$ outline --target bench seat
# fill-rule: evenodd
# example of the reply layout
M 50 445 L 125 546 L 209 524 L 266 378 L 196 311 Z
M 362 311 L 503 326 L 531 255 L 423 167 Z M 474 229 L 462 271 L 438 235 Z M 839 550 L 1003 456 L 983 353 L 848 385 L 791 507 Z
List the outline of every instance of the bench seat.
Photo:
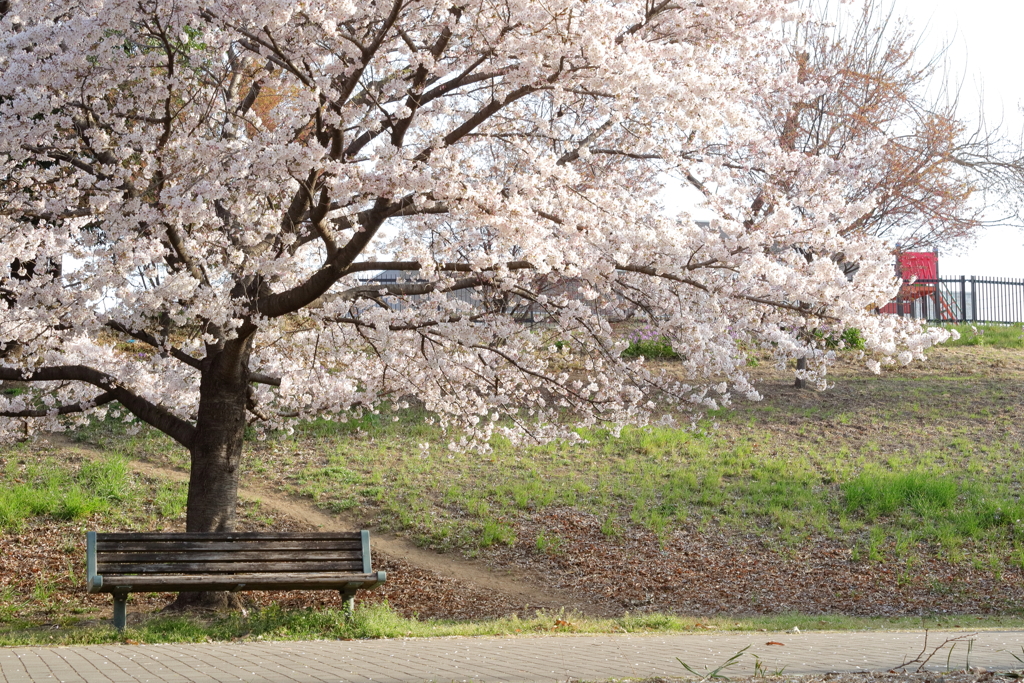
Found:
M 98 585 L 88 592 L 168 592 L 266 590 L 305 590 L 318 589 L 343 591 L 347 589 L 370 589 L 384 582 L 384 571 L 371 574 L 325 574 L 268 576 L 264 574 L 233 574 L 202 576 L 191 575 L 135 576 L 120 576 L 96 577 Z
M 351 612 L 355 592 L 360 589 L 372 589 L 386 581 L 385 571 L 372 571 L 368 530 L 356 532 L 311 532 L 109 533 L 87 532 L 87 589 L 89 593 L 111 593 L 114 598 L 114 624 L 121 630 L 126 625 L 126 596 L 132 592 L 278 590 L 339 590 Z

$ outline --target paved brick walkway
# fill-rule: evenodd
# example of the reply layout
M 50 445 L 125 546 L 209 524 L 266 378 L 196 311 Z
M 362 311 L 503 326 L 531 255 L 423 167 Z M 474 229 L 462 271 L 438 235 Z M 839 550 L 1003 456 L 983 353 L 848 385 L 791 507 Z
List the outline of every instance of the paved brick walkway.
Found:
M 646 635 L 412 639 L 402 640 L 289 642 L 0 648 L 0 683 L 52 681 L 99 683 L 217 683 L 240 680 L 249 683 L 304 683 L 349 682 L 401 683 L 434 681 L 439 683 L 558 682 L 685 674 L 677 657 L 696 669 L 718 666 L 740 649 L 751 644 L 738 665 L 727 672 L 733 677 L 752 674 L 755 653 L 769 672 L 784 667 L 787 674 L 839 671 L 887 670 L 917 656 L 924 643 L 924 632 L 790 633 L 749 633 L 706 635 Z M 985 631 L 978 633 L 970 654 L 970 665 L 996 669 L 1022 668 L 1010 653 L 1023 657 L 1024 631 Z M 963 669 L 968 648 L 965 642 L 954 648 L 949 666 Z M 945 670 L 948 647 L 933 658 L 932 670 Z M 930 633 L 929 652 L 950 634 Z

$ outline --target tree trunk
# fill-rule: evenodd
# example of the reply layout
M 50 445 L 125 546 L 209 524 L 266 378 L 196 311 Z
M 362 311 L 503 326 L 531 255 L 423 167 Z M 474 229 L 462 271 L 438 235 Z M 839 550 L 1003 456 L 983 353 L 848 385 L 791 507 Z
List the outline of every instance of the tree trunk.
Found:
M 195 436 L 191 448 L 191 463 L 187 503 L 186 532 L 219 532 L 235 530 L 239 471 L 246 420 L 248 377 L 247 356 L 240 362 L 230 362 L 237 354 L 223 352 L 213 357 L 203 370 L 200 385 L 200 397 Z M 221 591 L 179 593 L 176 600 L 166 609 L 239 609 L 242 605 L 235 594 Z
M 806 370 L 807 366 L 806 358 L 800 357 L 802 358 L 797 359 L 797 367 L 797 371 Z M 795 388 L 800 389 L 806 388 L 806 382 L 803 378 L 797 377 L 794 384 Z

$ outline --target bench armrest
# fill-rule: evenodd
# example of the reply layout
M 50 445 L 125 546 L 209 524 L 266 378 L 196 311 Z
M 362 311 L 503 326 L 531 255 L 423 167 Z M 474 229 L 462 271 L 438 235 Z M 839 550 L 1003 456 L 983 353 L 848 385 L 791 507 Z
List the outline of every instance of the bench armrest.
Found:
M 96 531 L 88 531 L 86 539 L 87 551 L 87 593 L 97 593 L 101 591 L 103 583 L 103 577 L 97 574 L 96 539 Z
M 371 554 L 369 535 L 369 530 L 362 530 L 360 533 L 361 537 L 361 541 L 363 564 L 363 573 L 368 574 L 372 572 Z

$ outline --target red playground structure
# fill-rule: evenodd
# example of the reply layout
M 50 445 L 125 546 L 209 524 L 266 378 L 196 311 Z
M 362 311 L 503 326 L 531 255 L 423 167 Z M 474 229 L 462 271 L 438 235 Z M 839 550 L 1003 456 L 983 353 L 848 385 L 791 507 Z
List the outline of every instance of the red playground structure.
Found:
M 904 307 L 912 306 L 914 301 L 929 296 L 935 303 L 942 321 L 956 322 L 959 318 L 939 288 L 938 259 L 938 252 L 897 252 L 896 268 L 897 274 L 903 281 L 896 301 L 890 302 L 878 310 L 883 313 L 903 315 Z

